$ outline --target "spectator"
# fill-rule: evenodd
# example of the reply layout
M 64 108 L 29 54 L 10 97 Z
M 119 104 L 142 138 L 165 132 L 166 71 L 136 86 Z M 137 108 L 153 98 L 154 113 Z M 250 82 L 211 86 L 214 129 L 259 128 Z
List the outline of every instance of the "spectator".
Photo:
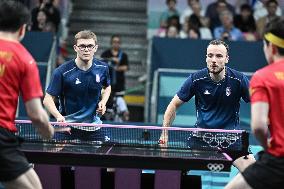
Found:
M 189 17 L 188 26 L 189 24 L 188 36 L 189 38 L 193 38 L 197 35 L 194 34 L 200 34 L 198 35 L 200 39 L 213 39 L 212 34 L 209 28 L 203 26 L 198 16 L 194 14 L 193 14 Z
M 257 40 L 256 25 L 253 15 L 253 11 L 250 5 L 248 4 L 243 4 L 240 9 L 240 14 L 236 15 L 234 18 L 234 25 L 241 30 L 246 41 L 253 41 Z
M 191 27 L 190 29 L 189 27 L 188 34 L 188 38 L 193 39 L 200 39 L 201 35 L 199 29 L 195 27 Z
M 189 23 L 189 17 L 187 17 L 186 16 L 185 21 L 182 25 L 181 29 L 179 33 L 180 38 L 182 38 L 183 39 L 188 37 L 189 25 L 188 21 Z
M 214 30 L 214 36 L 216 39 L 227 40 L 235 41 L 238 40 L 243 40 L 243 36 L 241 31 L 233 25 L 233 16 L 231 12 L 227 10 L 224 10 L 224 11 L 220 13 L 220 18 L 222 25 L 223 26 L 216 27 Z
M 193 8 L 194 10 L 193 6 L 197 4 L 199 5 L 200 10 L 200 14 L 201 16 L 205 16 L 205 10 L 201 9 L 201 6 L 199 0 L 187 0 L 188 7 L 183 11 L 180 17 L 180 23 L 183 24 L 186 22 L 187 18 L 193 14 L 194 13 Z
M 225 10 L 229 10 L 233 15 L 235 14 L 234 7 L 225 0 L 216 0 L 216 2 L 214 2 L 208 5 L 205 16 L 206 15 L 210 20 L 210 29 L 212 30 L 218 26 L 222 25 L 221 24 L 221 22 L 219 16 L 220 13 Z
M 201 7 L 201 4 L 197 2 L 193 2 L 192 4 L 192 8 L 193 12 L 192 14 L 195 14 L 198 18 L 200 21 L 202 25 L 202 26 L 207 27 L 211 26 L 210 25 L 210 21 L 209 18 L 205 16 L 204 12 Z
M 266 7 L 266 3 L 269 1 L 267 0 L 260 0 L 256 1 L 253 7 L 254 11 L 254 17 L 256 21 L 262 17 L 267 16 L 268 14 L 267 8 Z M 281 8 L 278 5 L 277 7 L 276 14 L 277 16 L 281 16 L 282 14 Z
M 278 2 L 275 0 L 269 0 L 266 2 L 266 6 L 265 6 L 267 10 L 268 14 L 265 16 L 258 19 L 256 23 L 258 35 L 262 38 L 263 37 L 264 29 L 267 23 L 268 23 L 275 18 L 278 17 L 276 13 L 278 5 Z
M 163 12 L 160 19 L 160 28 L 167 28 L 168 25 L 167 24 L 168 19 L 173 16 L 178 16 L 179 18 L 179 13 L 177 9 L 176 10 L 176 6 L 177 0 L 166 0 L 166 2 L 168 9 Z
M 32 25 L 31 30 L 34 31 L 44 31 L 47 23 L 48 21 L 47 13 L 43 8 L 41 11 L 40 9 L 37 13 L 36 18 L 36 22 L 33 22 Z
M 59 26 L 61 18 L 60 19 L 60 14 L 59 9 L 54 6 L 53 4 L 53 0 L 39 0 L 39 6 L 38 6 L 33 9 L 32 10 L 32 21 L 33 25 L 37 25 L 37 17 L 38 13 L 40 10 L 44 10 L 46 12 L 48 20 L 52 22 L 54 24 L 56 32 L 58 31 Z
M 129 69 L 128 64 L 128 57 L 126 53 L 121 50 L 121 40 L 120 36 L 114 34 L 111 38 L 111 48 L 103 52 L 101 56 L 103 59 L 107 61 L 110 67 L 114 72 L 110 72 L 114 74 L 111 75 L 112 83 L 112 92 L 111 96 L 112 98 L 116 97 L 116 101 L 121 103 L 118 104 L 118 109 L 119 113 L 123 114 L 123 117 L 124 121 L 128 121 L 129 117 L 129 114 L 127 106 L 122 94 L 125 90 L 125 72 Z
M 50 32 L 54 34 L 55 36 L 56 32 L 56 29 L 53 22 L 49 21 L 47 21 L 44 28 L 43 29 L 44 32 Z
M 179 32 L 177 27 L 173 25 L 171 25 L 167 28 L 166 33 L 166 37 L 171 38 L 179 38 L 180 36 L 179 37 Z
M 161 37 L 165 37 L 167 36 L 167 32 L 170 27 L 170 26 L 174 26 L 177 30 L 178 34 L 180 32 L 181 24 L 180 26 L 179 19 L 180 21 L 179 16 L 175 15 L 174 15 L 170 17 L 169 17 L 167 21 L 167 27 L 165 28 L 160 28 L 158 32 L 158 36 Z

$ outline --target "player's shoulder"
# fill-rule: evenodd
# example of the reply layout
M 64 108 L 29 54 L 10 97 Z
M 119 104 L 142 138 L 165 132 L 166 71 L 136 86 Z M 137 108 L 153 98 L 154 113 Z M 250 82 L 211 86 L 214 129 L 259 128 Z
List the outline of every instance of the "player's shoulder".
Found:
M 93 60 L 93 64 L 97 67 L 108 68 L 108 64 L 105 62 L 101 60 L 94 58 Z
M 197 71 L 191 74 L 190 76 L 194 82 L 195 81 L 202 80 L 208 78 L 208 70 L 207 68 L 203 68 L 203 69 Z
M 229 67 L 226 67 L 227 75 L 229 78 L 233 79 L 242 80 L 243 78 L 247 78 L 244 73 L 241 72 L 236 70 Z
M 65 62 L 59 66 L 55 69 L 55 72 L 59 72 L 63 74 L 63 73 L 67 72 L 76 68 L 74 59 L 70 60 L 69 60 Z
M 255 75 L 260 75 L 267 74 L 267 72 L 272 72 L 270 71 L 274 69 L 272 68 L 276 65 L 274 64 L 269 64 L 257 70 L 254 74 Z
M 16 42 L 10 42 L 10 45 L 14 46 L 13 47 L 13 52 L 14 56 L 16 56 L 21 63 L 24 63 L 28 65 L 34 65 L 34 63 L 36 63 L 34 59 L 27 49 L 20 43 Z M 9 43 L 8 41 L 7 43 Z
M 267 78 L 267 77 L 269 74 L 271 70 L 269 69 L 271 69 L 271 65 L 268 65 L 264 67 L 259 69 L 253 74 L 252 79 L 256 80 L 254 79 L 258 78 L 257 79 Z

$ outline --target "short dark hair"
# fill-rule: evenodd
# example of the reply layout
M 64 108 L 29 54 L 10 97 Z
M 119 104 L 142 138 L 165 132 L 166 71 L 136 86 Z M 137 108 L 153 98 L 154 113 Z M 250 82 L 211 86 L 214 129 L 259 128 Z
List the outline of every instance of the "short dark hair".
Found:
M 177 0 L 166 0 L 166 4 L 168 4 L 172 1 L 176 3 L 177 3 Z
M 208 46 L 211 45 L 224 45 L 227 51 L 227 56 L 229 53 L 229 45 L 223 41 L 218 39 L 217 39 L 210 41 L 208 45 Z
M 20 2 L 15 0 L 1 0 L 0 3 L 0 31 L 9 32 L 16 32 L 20 27 L 29 22 L 30 18 L 30 13 L 27 7 Z
M 271 33 L 282 39 L 284 39 L 284 18 L 282 17 L 277 17 L 273 19 L 266 25 L 264 32 L 264 35 L 268 33 Z M 284 54 L 284 48 L 279 47 L 277 46 L 279 54 L 283 56 Z M 270 42 L 264 38 L 267 44 Z
M 253 12 L 252 8 L 249 4 L 245 3 L 246 4 L 242 4 L 240 8 L 240 11 L 242 11 L 246 10 L 250 12 Z
M 110 40 L 111 44 L 114 38 L 119 38 L 121 41 L 121 39 L 120 35 L 116 34 L 115 34 L 111 36 L 111 42 Z
M 276 0 L 268 0 L 265 5 L 268 7 L 271 3 L 273 3 L 277 5 L 278 7 L 278 1 Z

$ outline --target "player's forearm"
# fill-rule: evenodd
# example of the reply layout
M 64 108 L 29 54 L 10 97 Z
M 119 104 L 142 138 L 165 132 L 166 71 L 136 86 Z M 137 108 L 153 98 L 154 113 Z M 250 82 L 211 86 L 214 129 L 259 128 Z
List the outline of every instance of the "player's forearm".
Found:
M 176 107 L 174 105 L 170 104 L 167 108 L 167 109 L 164 115 L 163 122 L 163 126 L 165 127 L 169 127 L 171 126 L 173 121 L 174 121 L 176 114 Z
M 111 87 L 109 84 L 109 86 L 104 89 L 103 88 L 101 101 L 105 106 L 110 96 L 111 92 Z
M 268 145 L 268 127 L 265 125 L 252 125 L 252 131 L 261 145 L 264 149 L 267 149 Z
M 264 102 L 254 102 L 256 103 L 252 103 L 251 110 L 252 114 L 251 115 L 251 127 L 252 131 L 256 137 L 257 139 L 264 148 L 265 150 L 268 146 L 268 117 L 269 107 L 268 103 Z
M 181 100 L 179 98 L 176 94 L 168 106 L 164 115 L 163 124 L 164 127 L 170 127 L 172 124 L 176 116 L 176 112 L 177 110 L 184 102 Z
M 52 96 L 47 94 L 44 99 L 43 102 L 44 105 L 48 112 L 51 114 L 56 118 L 60 116 L 62 116 L 58 110 L 57 109 L 55 104 L 54 99 Z
M 33 124 L 37 129 L 42 136 L 48 139 L 53 137 L 54 131 L 53 127 L 49 124 L 49 120 L 48 116 L 46 112 L 43 108 L 41 104 L 41 102 L 39 98 L 35 98 L 25 103 L 27 113 Z
M 41 102 L 40 104 L 40 99 L 35 98 L 35 99 L 30 100 L 27 102 L 25 104 L 27 112 L 28 115 L 31 120 L 34 124 L 41 125 L 45 126 L 48 125 L 48 121 L 49 121 L 47 113 L 46 113 L 42 107 Z

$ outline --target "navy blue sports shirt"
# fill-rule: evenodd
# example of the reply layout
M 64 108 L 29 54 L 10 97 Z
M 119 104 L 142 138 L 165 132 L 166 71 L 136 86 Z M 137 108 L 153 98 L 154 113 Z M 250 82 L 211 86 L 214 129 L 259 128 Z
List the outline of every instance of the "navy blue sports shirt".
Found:
M 92 66 L 86 71 L 79 69 L 76 64 L 75 60 L 71 60 L 63 64 L 54 70 L 50 83 L 46 91 L 49 95 L 55 96 L 59 98 L 59 112 L 66 116 L 66 121 L 71 122 L 80 122 L 91 123 L 95 122 L 96 118 L 96 111 L 98 103 L 100 100 L 101 92 L 102 88 L 110 85 L 110 80 L 108 68 L 107 64 L 96 59 L 93 59 Z
M 242 73 L 228 67 L 225 67 L 226 70 L 224 79 L 218 82 L 213 81 L 210 76 L 207 67 L 201 70 L 191 74 L 183 84 L 179 91 L 176 93 L 179 99 L 185 102 L 189 101 L 194 95 L 195 97 L 196 112 L 197 120 L 195 126 L 197 127 L 211 129 L 239 129 L 239 116 L 240 102 L 241 98 L 246 102 L 250 102 L 249 95 L 249 81 L 247 77 Z

